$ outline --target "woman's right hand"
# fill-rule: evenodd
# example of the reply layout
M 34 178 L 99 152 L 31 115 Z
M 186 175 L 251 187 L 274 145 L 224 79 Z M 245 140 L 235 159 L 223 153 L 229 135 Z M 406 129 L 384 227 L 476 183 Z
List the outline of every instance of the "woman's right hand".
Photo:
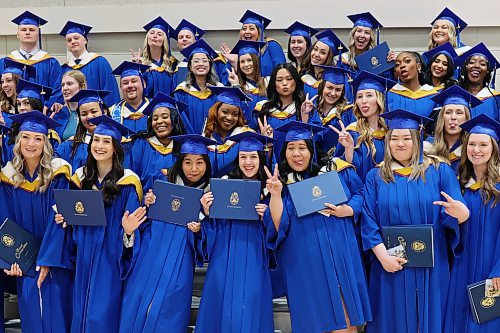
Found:
M 148 207 L 156 202 L 156 198 L 155 194 L 154 194 L 152 189 L 148 189 L 150 190 L 146 193 L 144 202 L 146 207 L 150 208 Z
M 355 148 L 354 147 L 354 141 L 351 135 L 346 129 L 344 123 L 339 118 L 339 123 L 341 127 L 341 131 L 338 130 L 338 129 L 331 125 L 329 125 L 329 128 L 338 134 L 339 136 L 338 142 L 343 146 L 344 146 L 346 150 Z
M 135 63 L 143 64 L 142 63 L 142 59 L 141 54 L 142 56 L 141 48 L 139 48 L 137 53 L 133 52 L 135 51 L 131 49 L 130 50 L 132 57 L 131 61 Z
M 221 53 L 223 56 L 225 58 L 230 62 L 232 67 L 235 68 L 238 60 L 238 55 L 236 54 L 231 54 L 231 50 L 226 43 L 221 43 L 220 47 L 221 49 Z
M 383 267 L 386 272 L 391 273 L 395 273 L 403 269 L 402 265 L 407 263 L 407 259 L 401 258 L 387 254 L 379 259 L 379 260 Z
M 214 199 L 212 192 L 207 192 L 205 193 L 204 193 L 200 200 L 201 203 L 203 207 L 204 214 L 205 216 L 209 216 L 209 211 Z
M 275 195 L 280 195 L 282 191 L 283 187 L 283 185 L 279 178 L 279 171 L 278 164 L 276 164 L 274 169 L 274 173 L 272 175 L 271 173 L 267 167 L 268 166 L 264 166 L 264 169 L 268 178 L 266 181 L 266 187 L 269 192 L 272 196 Z
M 13 276 L 22 277 L 23 275 L 23 273 L 20 267 L 17 263 L 15 263 L 11 265 L 11 269 L 10 270 L 4 269 L 4 273 L 9 276 Z
M 55 214 L 55 220 L 56 224 L 62 224 L 62 228 L 66 228 L 67 226 L 67 224 L 64 220 L 64 219 L 63 215 L 58 213 L 59 214 Z
M 231 69 L 226 68 L 226 70 L 228 73 L 228 79 L 229 83 L 233 86 L 238 86 L 239 84 L 239 79 L 236 73 L 234 68 L 231 67 Z

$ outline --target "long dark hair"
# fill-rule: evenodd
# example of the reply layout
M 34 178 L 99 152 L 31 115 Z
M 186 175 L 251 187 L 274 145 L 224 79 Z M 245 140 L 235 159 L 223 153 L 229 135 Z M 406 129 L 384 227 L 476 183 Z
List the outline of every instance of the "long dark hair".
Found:
M 426 65 L 424 72 L 424 82 L 432 86 L 433 84 L 433 79 L 432 75 L 431 66 L 436 59 L 439 55 L 443 55 L 446 57 L 448 64 L 446 73 L 444 77 L 440 80 L 446 89 L 447 88 L 457 84 L 457 80 L 455 80 L 454 75 L 455 70 L 454 61 L 451 56 L 445 53 L 438 53 L 433 56 Z
M 418 74 L 418 81 L 420 85 L 422 85 L 426 83 L 425 75 L 424 73 L 426 69 L 425 63 L 422 56 L 417 52 L 411 51 L 404 51 L 399 54 L 407 54 L 411 56 L 415 59 L 416 63 L 421 65 L 421 70 Z M 395 75 L 394 75 L 398 80 L 399 82 L 399 78 Z M 395 67 L 393 70 L 393 75 L 395 71 Z
M 292 97 L 295 104 L 296 112 L 296 120 L 301 121 L 301 111 L 300 113 L 301 106 L 305 98 L 303 90 L 304 89 L 304 85 L 295 67 L 292 64 L 287 63 L 283 64 L 278 64 L 272 71 L 269 84 L 267 88 L 267 92 L 268 100 L 263 106 L 259 116 L 262 120 L 264 116 L 268 116 L 271 109 L 276 108 L 280 109 L 284 107 L 281 101 L 280 96 L 277 92 L 276 87 L 276 80 L 278 71 L 282 69 L 286 69 L 291 75 L 296 85 L 295 91 L 293 92 Z
M 112 140 L 114 151 L 112 159 L 112 169 L 104 178 L 102 188 L 104 205 L 109 207 L 119 194 L 121 190 L 117 184 L 117 181 L 124 176 L 124 169 L 122 165 L 124 158 L 124 150 L 119 141 L 112 137 Z M 97 166 L 97 162 L 93 156 L 91 150 L 92 143 L 94 136 L 92 136 L 91 142 L 88 146 L 88 157 L 83 170 L 85 176 L 82 182 L 82 189 L 87 190 L 91 190 L 98 180 L 99 175 Z
M 188 184 L 189 182 L 186 177 L 182 169 L 182 165 L 183 161 L 187 154 L 178 154 L 176 160 L 171 168 L 168 173 L 168 181 L 171 183 L 175 183 L 178 175 L 180 176 L 184 183 L 184 184 Z M 201 179 L 196 183 L 191 185 L 191 187 L 197 187 L 202 184 L 204 184 L 204 187 L 208 185 L 212 172 L 211 167 L 211 163 L 209 157 L 205 154 L 201 154 L 202 157 L 206 165 L 206 169 L 205 173 Z
M 216 86 L 219 81 L 219 79 L 217 75 L 214 70 L 214 63 L 210 56 L 206 55 L 209 61 L 209 70 L 206 76 L 206 83 L 209 85 Z M 194 55 L 194 54 L 189 57 L 188 62 L 187 69 L 188 67 L 188 76 L 186 82 L 189 86 L 196 83 L 196 78 L 192 71 L 191 66 L 191 62 Z
M 71 147 L 70 157 L 73 158 L 79 145 L 83 143 L 84 143 L 87 130 L 83 123 L 81 119 L 80 107 L 79 106 L 76 110 L 78 117 L 78 122 L 77 126 Z M 106 115 L 108 108 L 104 102 L 99 102 L 101 103 L 98 103 L 101 109 L 102 115 Z
M 288 42 L 288 51 L 287 56 L 289 60 L 293 63 L 296 63 L 299 69 L 302 69 L 305 64 L 305 59 L 308 58 L 310 59 L 310 55 L 312 47 L 312 43 L 310 38 L 308 38 L 304 37 L 306 44 L 306 51 L 303 56 L 302 59 L 301 64 L 297 63 L 297 60 L 292 53 L 290 43 L 291 45 L 291 40 L 292 36 L 290 36 Z
M 263 167 L 267 165 L 266 157 L 266 153 L 262 151 L 257 151 L 259 158 L 259 166 L 257 174 L 257 178 L 261 183 L 261 193 L 266 186 L 267 176 Z M 244 174 L 239 166 L 239 152 L 233 162 L 234 168 L 227 176 L 231 179 L 244 179 Z
M 16 123 L 12 124 L 8 142 L 9 146 L 15 144 L 15 141 L 19 132 L 20 124 Z M 28 100 L 31 107 L 33 111 L 36 111 L 43 112 L 43 106 L 44 108 L 42 101 L 36 98 L 28 97 Z M 18 109 L 16 104 L 16 113 L 19 113 Z
M 288 163 L 286 159 L 286 152 L 287 146 L 289 142 L 285 142 L 281 150 L 280 155 L 279 169 L 280 171 L 280 177 L 282 181 L 286 182 L 288 174 L 292 173 L 294 181 L 300 181 L 307 173 L 311 178 L 317 175 L 321 168 L 321 167 L 318 163 L 314 161 L 314 153 L 313 142 L 310 138 L 306 140 L 304 140 L 309 151 L 311 156 L 309 161 L 309 165 L 306 171 L 301 172 L 297 172 L 292 169 Z M 320 161 L 323 159 L 323 155 L 319 149 L 316 149 L 316 160 Z

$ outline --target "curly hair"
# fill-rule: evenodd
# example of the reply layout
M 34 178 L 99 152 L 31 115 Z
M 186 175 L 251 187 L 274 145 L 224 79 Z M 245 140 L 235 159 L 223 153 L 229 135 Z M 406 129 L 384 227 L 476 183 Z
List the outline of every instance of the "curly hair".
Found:
M 216 130 L 218 125 L 217 120 L 218 115 L 217 115 L 219 110 L 224 103 L 220 102 L 217 102 L 209 108 L 204 134 L 205 137 L 210 138 Z M 239 110 L 237 123 L 235 124 L 234 128 L 238 127 L 242 127 L 246 125 L 246 121 L 243 112 L 240 107 Z
M 169 74 L 173 74 L 173 68 L 174 64 L 171 57 L 169 55 L 169 47 L 168 43 L 167 36 L 163 33 L 164 38 L 162 48 L 162 57 L 161 55 L 162 62 L 162 66 L 164 66 L 166 70 Z M 143 51 L 141 57 L 143 64 L 148 65 L 152 65 L 153 61 L 151 54 L 151 50 L 148 41 L 148 37 L 149 31 L 148 31 L 144 40 L 143 45 Z

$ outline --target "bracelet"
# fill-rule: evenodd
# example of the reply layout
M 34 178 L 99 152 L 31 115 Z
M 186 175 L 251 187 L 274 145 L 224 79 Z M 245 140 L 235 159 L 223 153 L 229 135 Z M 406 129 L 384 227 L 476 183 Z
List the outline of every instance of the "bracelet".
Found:
M 129 237 L 124 231 L 123 238 L 123 243 L 125 247 L 126 248 L 130 248 L 134 246 L 135 240 L 135 233 L 132 233 Z

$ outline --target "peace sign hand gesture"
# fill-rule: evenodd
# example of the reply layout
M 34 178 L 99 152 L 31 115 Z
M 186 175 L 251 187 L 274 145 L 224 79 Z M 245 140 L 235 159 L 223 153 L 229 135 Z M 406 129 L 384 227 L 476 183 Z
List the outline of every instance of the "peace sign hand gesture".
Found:
M 239 84 L 239 79 L 236 73 L 234 68 L 232 66 L 231 69 L 226 68 L 226 70 L 228 73 L 228 79 L 229 83 L 233 86 L 238 86 Z
M 446 201 L 434 201 L 433 204 L 438 205 L 445 207 L 445 212 L 449 215 L 457 219 L 459 223 L 465 222 L 469 217 L 470 213 L 469 210 L 461 201 L 455 200 L 453 198 L 443 191 L 441 191 L 441 196 L 445 197 Z
M 304 101 L 301 106 L 301 112 L 303 116 L 305 115 L 309 115 L 312 110 L 314 107 L 314 100 L 319 96 L 317 95 L 316 95 L 310 99 L 309 98 L 309 93 L 307 93 Z
M 142 63 L 142 59 L 141 54 L 142 56 L 141 48 L 139 48 L 137 53 L 133 52 L 135 51 L 131 49 L 130 50 L 132 57 L 131 61 L 135 63 L 143 64 Z
M 271 173 L 267 167 L 268 166 L 264 166 L 264 169 L 268 178 L 266 181 L 266 187 L 269 192 L 272 196 L 280 195 L 282 191 L 283 187 L 283 185 L 280 180 L 279 177 L 279 171 L 278 164 L 276 164 L 274 169 L 274 173 L 272 175 Z
M 260 130 L 261 134 L 270 138 L 273 138 L 274 130 L 268 123 L 267 120 L 267 116 L 264 116 L 263 121 L 260 120 L 260 118 L 258 118 L 258 123 Z
M 346 129 L 344 123 L 339 118 L 339 123 L 341 127 L 341 131 L 340 131 L 332 125 L 329 125 L 329 128 L 335 132 L 339 135 L 339 139 L 338 142 L 347 149 L 354 148 L 354 141 L 351 135 Z

